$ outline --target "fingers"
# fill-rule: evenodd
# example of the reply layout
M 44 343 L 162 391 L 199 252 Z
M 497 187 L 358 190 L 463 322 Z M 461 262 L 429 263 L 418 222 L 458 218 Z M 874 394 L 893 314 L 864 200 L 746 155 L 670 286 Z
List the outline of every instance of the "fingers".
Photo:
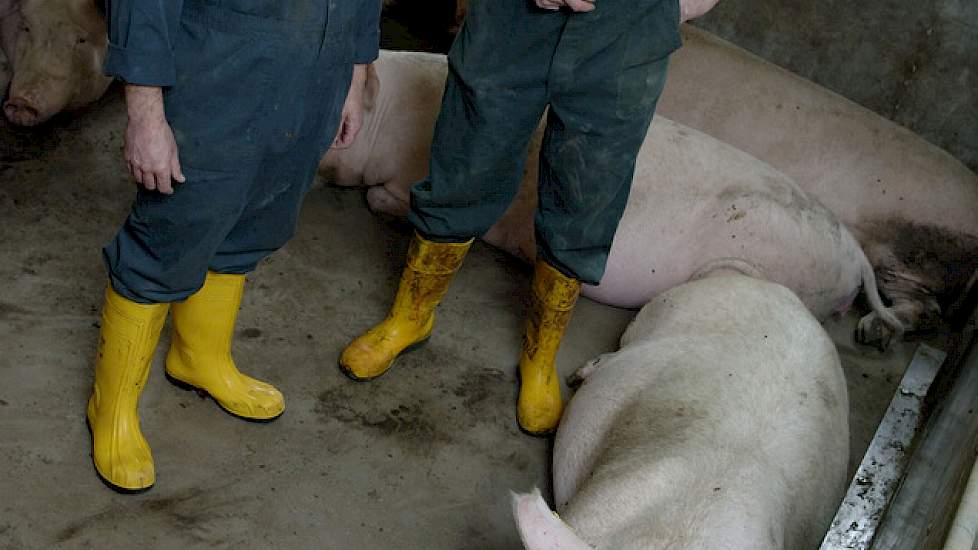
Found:
M 568 8 L 575 12 L 589 12 L 594 10 L 595 6 L 593 1 L 589 0 L 564 0 L 564 1 Z
M 155 175 L 156 181 L 156 187 L 159 192 L 165 194 L 173 194 L 173 182 L 171 170 L 167 169 L 156 173 Z
M 541 9 L 556 10 L 566 6 L 571 10 L 575 12 L 589 12 L 595 9 L 594 0 L 535 0 L 535 4 Z
M 173 194 L 175 181 L 182 184 L 185 180 L 179 160 L 178 148 L 170 127 L 162 117 L 135 117 L 131 115 L 126 129 L 124 151 L 130 174 L 137 184 L 148 191 L 157 191 L 164 194 Z
M 173 181 L 175 180 L 180 183 L 184 182 L 185 178 L 180 170 L 178 160 L 175 167 L 151 169 L 142 168 L 135 163 L 130 163 L 130 173 L 136 183 L 148 191 L 157 191 L 164 194 L 172 194 L 174 190 Z
M 183 174 L 178 155 L 174 154 L 172 158 L 173 158 L 171 165 L 171 171 L 173 180 L 179 183 L 185 183 L 186 179 Z

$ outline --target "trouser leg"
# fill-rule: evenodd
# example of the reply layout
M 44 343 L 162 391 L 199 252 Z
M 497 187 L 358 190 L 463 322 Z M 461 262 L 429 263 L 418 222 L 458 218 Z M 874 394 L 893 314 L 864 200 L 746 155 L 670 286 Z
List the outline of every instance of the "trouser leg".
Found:
M 422 235 L 433 240 L 458 242 L 483 235 L 505 212 L 520 187 L 528 142 L 545 108 L 547 100 L 547 75 L 567 14 L 538 9 L 524 0 L 478 0 L 471 3 L 470 11 L 449 55 L 449 74 L 432 145 L 429 177 L 413 187 L 410 220 Z
M 636 158 L 647 134 L 657 101 L 664 87 L 669 54 L 678 44 L 678 16 L 670 0 L 654 3 L 633 17 L 624 1 L 610 0 L 592 12 L 572 19 L 563 33 L 550 75 L 550 108 L 541 154 L 538 191 L 539 203 L 535 221 L 539 256 L 565 274 L 587 283 L 600 282 L 614 236 L 628 199 Z
M 185 166 L 186 183 L 178 185 L 173 194 L 166 195 L 151 191 L 140 190 L 128 218 L 115 237 L 102 251 L 113 288 L 122 296 L 132 301 L 143 304 L 180 301 L 186 299 L 202 286 L 210 262 L 244 209 L 246 200 L 246 189 L 253 173 L 248 169 L 232 172 L 203 170 Z

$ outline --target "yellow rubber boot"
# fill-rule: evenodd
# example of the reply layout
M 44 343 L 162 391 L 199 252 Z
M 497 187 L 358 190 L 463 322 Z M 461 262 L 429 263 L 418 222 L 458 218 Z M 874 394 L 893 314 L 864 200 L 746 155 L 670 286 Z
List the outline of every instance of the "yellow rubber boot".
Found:
M 523 430 L 532 435 L 545 435 L 554 431 L 559 421 L 562 411 L 561 391 L 555 364 L 555 358 L 581 288 L 580 282 L 564 275 L 543 261 L 538 261 L 535 266 L 526 330 L 519 366 L 520 390 L 517 408 L 518 421 Z
M 391 311 L 385 320 L 354 340 L 343 352 L 339 361 L 340 368 L 347 376 L 359 381 L 375 378 L 387 372 L 400 354 L 422 344 L 430 335 L 434 321 L 434 310 L 447 291 L 473 240 L 463 243 L 438 243 L 426 240 L 416 233 L 410 245 L 406 264 Z
M 208 394 L 227 412 L 247 420 L 266 421 L 274 419 L 284 412 L 284 399 L 281 393 L 271 385 L 242 374 L 236 367 L 231 354 L 232 337 L 245 283 L 245 275 L 209 273 L 202 288 L 184 302 L 173 304 L 173 336 L 166 362 L 166 372 L 171 381 L 185 387 L 191 387 Z
M 122 491 L 141 491 L 149 488 L 155 483 L 155 468 L 149 445 L 141 433 L 138 412 L 138 400 L 148 377 L 150 366 L 170 304 L 137 304 L 119 295 L 109 286 L 107 290 L 102 311 L 100 338 L 95 368 L 94 389 L 87 407 L 87 418 L 93 439 L 93 461 L 99 476 L 111 486 Z

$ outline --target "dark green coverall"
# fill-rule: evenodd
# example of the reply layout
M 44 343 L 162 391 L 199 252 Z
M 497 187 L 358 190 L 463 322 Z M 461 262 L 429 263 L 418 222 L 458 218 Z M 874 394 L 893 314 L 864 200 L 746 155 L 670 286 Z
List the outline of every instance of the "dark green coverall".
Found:
M 433 142 L 429 178 L 413 187 L 410 219 L 422 236 L 434 241 L 459 242 L 482 235 L 502 216 L 520 187 L 528 142 L 545 109 L 549 106 L 539 172 L 539 205 L 535 222 L 540 257 L 568 276 L 596 285 L 601 280 L 612 241 L 628 198 L 636 156 L 644 140 L 664 84 L 669 54 L 681 46 L 679 0 L 598 0 L 590 13 L 555 12 L 537 8 L 531 0 L 471 0 L 466 20 L 449 53 L 449 76 Z
M 164 87 L 165 114 L 176 139 L 186 183 L 176 185 L 172 196 L 140 189 L 127 221 L 103 252 L 113 289 L 139 304 L 180 301 L 195 293 L 203 284 L 207 271 L 241 274 L 252 271 L 260 260 L 283 245 L 294 233 L 301 201 L 313 180 L 318 161 L 334 137 L 351 80 L 352 65 L 372 62 L 378 55 L 380 0 L 108 0 L 109 47 L 105 72 L 129 83 Z

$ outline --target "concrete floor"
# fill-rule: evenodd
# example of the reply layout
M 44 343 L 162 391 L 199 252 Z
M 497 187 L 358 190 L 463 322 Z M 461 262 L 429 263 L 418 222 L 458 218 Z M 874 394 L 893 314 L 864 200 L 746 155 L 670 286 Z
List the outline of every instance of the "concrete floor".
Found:
M 351 338 L 385 315 L 400 269 L 410 231 L 401 223 L 376 219 L 365 207 L 360 191 L 317 187 L 306 200 L 298 236 L 251 276 L 240 317 L 235 353 L 240 369 L 275 383 L 287 395 L 287 413 L 272 425 L 249 424 L 226 415 L 214 404 L 166 383 L 162 375 L 162 341 L 141 406 L 142 426 L 154 452 L 159 480 L 150 492 L 134 496 L 117 495 L 99 482 L 90 463 L 90 438 L 82 415 L 90 389 L 99 309 L 105 278 L 98 251 L 124 218 L 133 193 L 120 161 L 124 115 L 117 89 L 82 116 L 65 116 L 31 133 L 0 125 L 0 384 L 0 548 L 148 548 L 503 549 L 519 547 L 509 511 L 508 490 L 549 486 L 549 442 L 520 434 L 514 421 L 515 371 L 528 283 L 528 269 L 497 251 L 477 244 L 440 311 L 436 334 L 426 348 L 405 357 L 391 374 L 369 384 L 352 383 L 335 368 L 339 351 Z M 852 344 L 855 315 L 827 323 L 844 359 L 850 390 L 853 468 L 859 461 L 915 347 L 906 343 L 884 354 Z M 558 361 L 565 376 L 593 355 L 612 350 L 633 313 L 581 300 Z

